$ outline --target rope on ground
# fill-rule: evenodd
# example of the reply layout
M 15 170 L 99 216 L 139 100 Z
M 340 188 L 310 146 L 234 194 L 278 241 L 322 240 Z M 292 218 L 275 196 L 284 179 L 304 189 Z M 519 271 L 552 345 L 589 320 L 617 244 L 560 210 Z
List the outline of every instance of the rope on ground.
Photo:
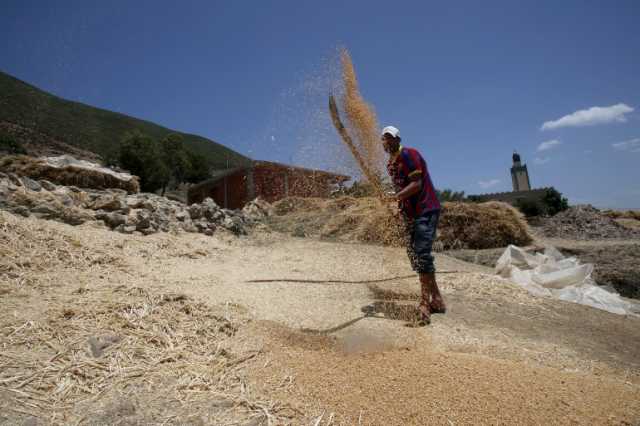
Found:
M 415 273 L 410 275 L 390 277 L 381 279 L 369 280 L 322 280 L 300 279 L 288 278 L 266 279 L 255 279 L 246 281 L 246 283 L 260 283 L 283 282 L 300 283 L 323 284 L 362 284 L 377 283 L 410 278 L 416 278 Z M 460 274 L 473 273 L 475 272 L 459 271 L 440 271 L 436 274 L 451 274 L 458 273 Z

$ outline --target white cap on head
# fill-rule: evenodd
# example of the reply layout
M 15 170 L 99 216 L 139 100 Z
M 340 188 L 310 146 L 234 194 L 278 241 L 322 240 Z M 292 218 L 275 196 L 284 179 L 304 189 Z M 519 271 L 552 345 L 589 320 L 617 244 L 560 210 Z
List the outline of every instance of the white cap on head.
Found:
M 382 136 L 386 135 L 384 134 L 389 134 L 395 138 L 400 137 L 400 130 L 393 126 L 388 126 L 384 128 L 383 129 L 381 135 Z

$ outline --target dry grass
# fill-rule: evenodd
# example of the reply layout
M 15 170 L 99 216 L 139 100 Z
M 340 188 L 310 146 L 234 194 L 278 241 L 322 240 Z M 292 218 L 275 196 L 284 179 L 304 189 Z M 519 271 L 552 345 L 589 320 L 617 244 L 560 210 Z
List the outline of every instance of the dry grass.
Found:
M 618 210 L 607 210 L 602 213 L 610 218 L 617 219 L 631 219 L 635 220 L 640 221 L 640 211 L 638 210 L 616 211 Z
M 84 188 L 102 189 L 115 188 L 122 189 L 130 193 L 136 193 L 140 191 L 139 182 L 135 177 L 127 181 L 121 180 L 109 174 L 83 168 L 70 166 L 61 168 L 55 168 L 36 158 L 25 156 L 7 156 L 0 161 L 0 171 L 15 173 L 22 176 L 27 176 L 34 179 L 44 179 L 60 185 L 73 186 Z
M 438 240 L 443 242 L 445 249 L 456 249 L 461 248 L 480 249 L 504 247 L 510 244 L 523 246 L 529 244 L 532 240 L 528 226 L 522 214 L 510 205 L 500 202 L 490 202 L 477 204 L 473 203 L 444 203 L 443 210 L 438 228 L 439 235 Z

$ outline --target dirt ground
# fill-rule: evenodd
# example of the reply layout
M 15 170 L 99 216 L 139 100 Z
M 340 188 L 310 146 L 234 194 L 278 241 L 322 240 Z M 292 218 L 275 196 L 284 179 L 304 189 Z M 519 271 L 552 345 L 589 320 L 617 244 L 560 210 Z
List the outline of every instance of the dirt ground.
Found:
M 417 327 L 414 321 L 418 287 L 402 249 L 295 238 L 262 230 L 248 237 L 158 234 L 146 237 L 124 235 L 88 226 L 75 227 L 0 213 L 0 235 L 3 239 L 0 292 L 3 308 L 0 317 L 0 424 L 315 424 L 638 424 L 640 420 L 640 318 L 619 316 L 580 305 L 533 297 L 515 285 L 492 275 L 490 269 L 438 254 L 439 281 L 450 310 L 444 315 L 434 315 L 430 326 Z

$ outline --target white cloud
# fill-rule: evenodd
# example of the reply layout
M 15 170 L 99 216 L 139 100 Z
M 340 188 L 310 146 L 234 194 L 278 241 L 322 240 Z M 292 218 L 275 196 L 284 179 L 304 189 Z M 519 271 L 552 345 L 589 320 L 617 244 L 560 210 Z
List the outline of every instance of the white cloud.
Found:
M 546 157 L 538 157 L 534 158 L 534 163 L 540 165 L 544 164 L 550 161 L 550 158 Z
M 493 179 L 486 181 L 482 181 L 482 180 L 478 182 L 478 185 L 484 189 L 487 189 L 492 187 L 500 183 L 500 180 L 498 179 Z
M 550 130 L 565 127 L 575 127 L 588 126 L 600 124 L 604 124 L 614 122 L 627 122 L 626 114 L 631 112 L 635 109 L 623 103 L 621 103 L 606 107 L 600 107 L 596 106 L 583 110 L 579 110 L 555 120 L 546 122 L 541 126 L 541 130 Z
M 615 150 L 622 151 L 636 152 L 640 152 L 640 138 L 637 138 L 625 141 L 616 143 L 611 144 Z
M 274 135 L 271 135 L 271 141 L 275 141 L 276 139 Z
M 585 150 L 584 149 L 584 154 L 589 155 L 593 153 L 593 150 L 589 149 Z
M 561 141 L 556 139 L 551 140 L 547 141 L 540 143 L 540 144 L 537 148 L 538 152 L 547 150 L 552 149 L 552 148 L 561 144 Z

